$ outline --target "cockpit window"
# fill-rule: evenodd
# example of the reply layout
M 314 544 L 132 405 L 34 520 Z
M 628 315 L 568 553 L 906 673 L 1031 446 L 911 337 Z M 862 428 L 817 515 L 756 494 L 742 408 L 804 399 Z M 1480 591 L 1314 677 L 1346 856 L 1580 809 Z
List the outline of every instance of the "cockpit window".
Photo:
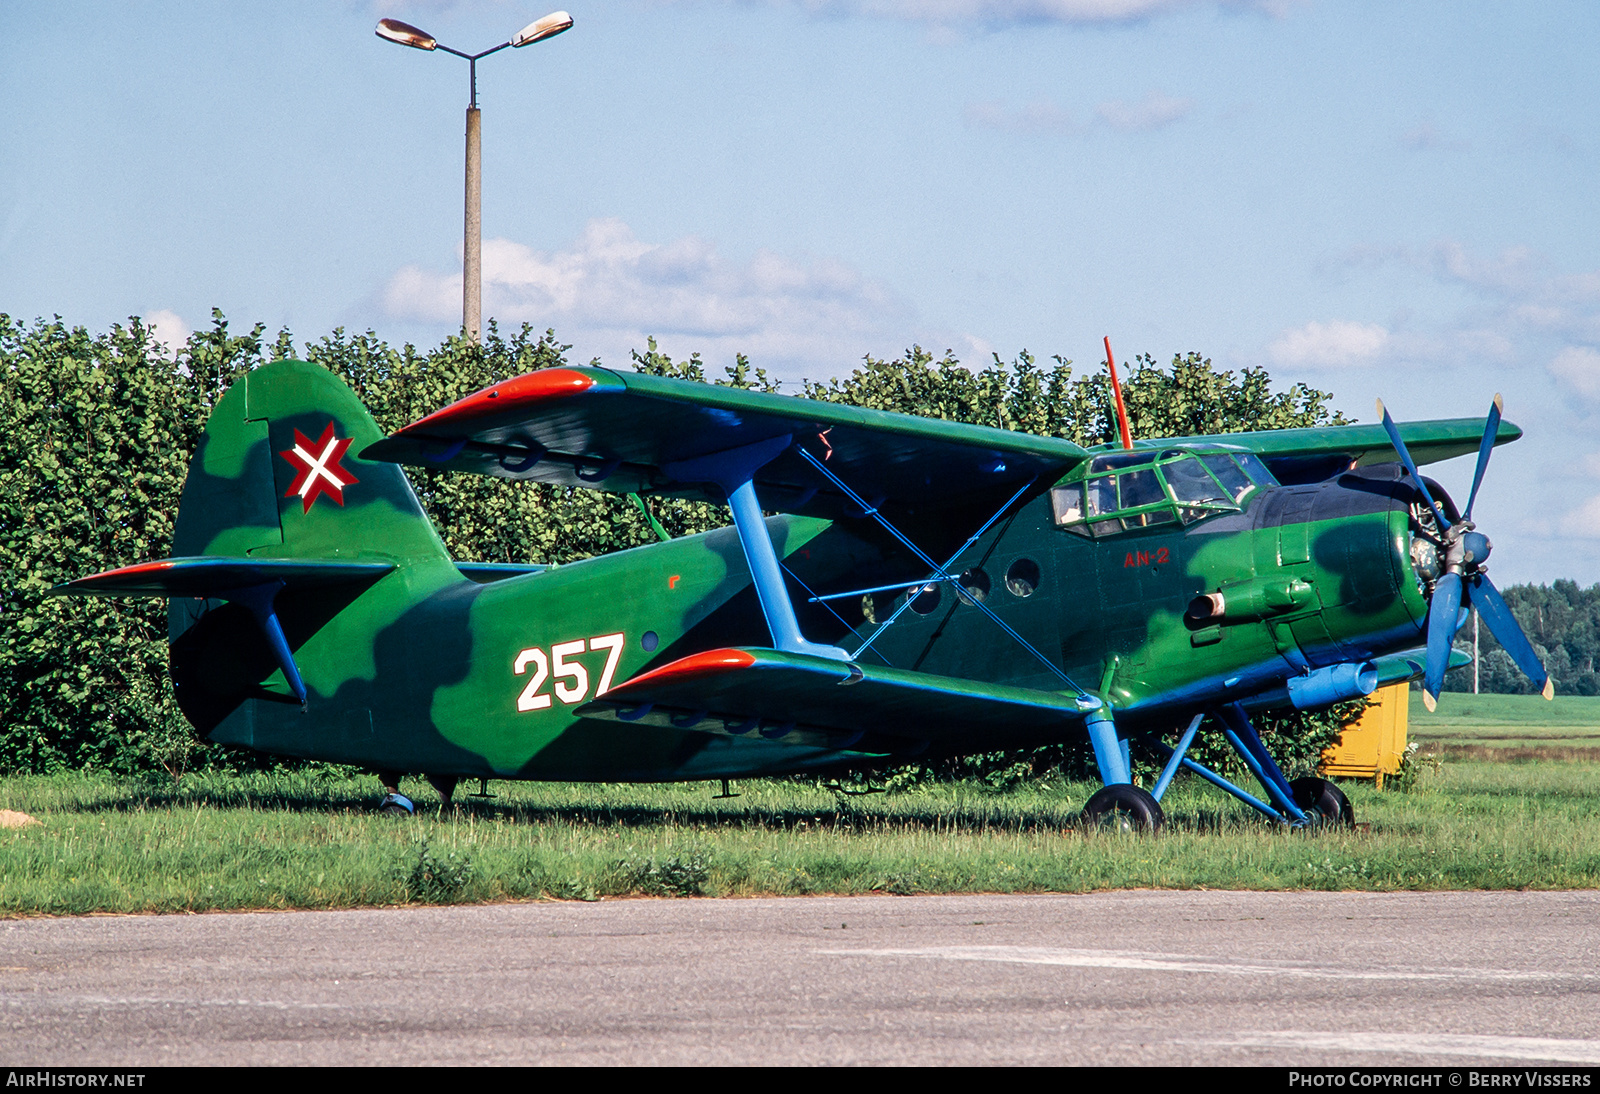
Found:
M 1255 485 L 1251 480 L 1235 463 L 1230 454 L 1219 454 L 1202 455 L 1201 460 L 1227 490 L 1232 498 L 1237 501 Z
M 1234 453 L 1234 457 L 1244 469 L 1254 483 L 1260 486 L 1275 486 L 1279 485 L 1275 478 L 1258 457 L 1251 452 Z
M 1077 534 L 1096 537 L 1164 523 L 1180 522 L 1188 524 L 1219 512 L 1238 510 L 1244 497 L 1259 485 L 1276 485 L 1266 467 L 1250 453 L 1192 451 L 1185 449 L 1107 453 L 1091 460 L 1082 482 L 1055 487 L 1051 494 L 1055 524 Z
M 1191 457 L 1166 464 L 1163 468 L 1163 473 L 1175 499 L 1179 502 L 1223 502 L 1237 499 L 1238 495 L 1229 493 L 1224 487 L 1233 486 L 1220 473 L 1216 479 L 1206 473 L 1208 468 L 1215 474 L 1220 469 L 1212 462 L 1216 457 L 1205 457 L 1202 461 Z M 1222 462 L 1226 463 L 1233 476 L 1243 480 L 1243 476 L 1224 455 Z M 1245 480 L 1246 490 L 1250 484 Z

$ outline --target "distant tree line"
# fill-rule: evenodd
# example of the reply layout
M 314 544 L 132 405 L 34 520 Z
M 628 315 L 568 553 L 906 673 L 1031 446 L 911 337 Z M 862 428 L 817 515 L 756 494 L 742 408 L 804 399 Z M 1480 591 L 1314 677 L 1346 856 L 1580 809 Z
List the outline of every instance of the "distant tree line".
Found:
M 1504 598 L 1548 670 L 1558 694 L 1589 696 L 1600 695 L 1600 583 L 1586 589 L 1569 580 L 1558 580 L 1550 585 L 1515 584 L 1502 590 Z M 1479 691 L 1506 694 L 1533 694 L 1536 690 L 1486 628 L 1479 625 Z M 1473 668 L 1467 667 L 1449 673 L 1445 690 L 1470 692 L 1473 688 Z M 1457 635 L 1455 646 L 1471 654 L 1474 628 L 1470 620 Z
M 297 348 L 287 330 L 270 339 L 261 325 L 237 334 L 217 311 L 211 325 L 164 351 L 138 318 L 99 335 L 55 321 L 18 322 L 0 313 L 0 773 L 92 768 L 131 773 L 261 761 L 197 742 L 173 702 L 167 670 L 165 608 L 159 600 L 75 601 L 43 597 L 49 586 L 90 572 L 167 556 L 186 466 L 210 410 L 233 380 L 268 361 L 295 356 L 324 365 L 349 383 L 387 432 L 508 376 L 565 363 L 567 350 L 550 331 L 503 335 L 493 323 L 480 345 L 454 336 L 433 350 L 390 346 L 373 333 L 335 332 Z M 1089 446 L 1115 437 L 1109 394 L 1099 367 L 1079 375 L 1063 357 L 1043 364 L 1027 353 L 975 369 L 914 347 L 893 361 L 868 357 L 846 377 L 781 386 L 741 356 L 714 379 L 697 356 L 675 363 L 652 343 L 629 363 L 635 370 L 1051 435 Z M 463 560 L 564 562 L 650 542 L 655 537 L 644 515 L 625 499 L 600 493 L 407 468 L 420 497 L 455 557 Z M 1299 384 L 1274 392 L 1266 370 L 1221 371 L 1196 352 L 1159 366 L 1149 355 L 1135 359 L 1123 391 L 1133 430 L 1142 437 L 1337 424 L 1327 393 Z M 971 774 L 998 783 L 1055 767 L 1082 768 L 1088 750 L 1075 746 L 974 758 L 900 772 L 902 779 Z M 1289 770 L 1306 771 L 1359 704 L 1323 714 L 1264 719 L 1263 732 Z M 651 512 L 673 536 L 703 531 L 728 521 L 721 507 L 654 498 Z M 1593 681 L 1594 590 L 1587 601 L 1588 655 L 1570 657 Z

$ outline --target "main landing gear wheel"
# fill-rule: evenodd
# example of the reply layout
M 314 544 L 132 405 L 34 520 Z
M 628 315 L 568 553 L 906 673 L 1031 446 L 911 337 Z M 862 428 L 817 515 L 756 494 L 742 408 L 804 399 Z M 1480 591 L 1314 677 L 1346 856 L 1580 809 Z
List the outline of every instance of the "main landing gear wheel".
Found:
M 1143 789 L 1127 784 L 1107 785 L 1091 797 L 1082 809 L 1081 820 L 1086 827 L 1100 827 L 1114 830 L 1156 833 L 1164 826 L 1164 812 L 1154 797 Z
M 1305 777 L 1291 781 L 1295 804 L 1304 811 L 1317 815 L 1322 825 L 1337 825 L 1352 829 L 1355 823 L 1353 809 L 1348 799 L 1338 787 L 1330 781 L 1319 777 Z
M 415 815 L 415 805 L 408 797 L 397 792 L 391 792 L 385 796 L 379 808 L 380 813 L 387 815 L 408 817 Z

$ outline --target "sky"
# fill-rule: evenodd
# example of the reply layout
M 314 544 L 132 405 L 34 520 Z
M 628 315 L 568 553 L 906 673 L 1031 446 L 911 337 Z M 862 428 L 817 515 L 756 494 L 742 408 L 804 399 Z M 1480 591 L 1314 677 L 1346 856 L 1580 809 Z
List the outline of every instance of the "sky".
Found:
M 695 352 L 716 369 L 742 353 L 777 377 L 825 379 L 917 344 L 978 366 L 1025 350 L 1097 368 L 1107 334 L 1120 360 L 1199 350 L 1221 368 L 1266 367 L 1279 387 L 1300 381 L 1333 393 L 1337 409 L 1368 422 L 1380 397 L 1399 420 L 1482 415 L 1497 391 L 1525 439 L 1496 451 L 1475 516 L 1497 546 L 1489 568 L 1496 582 L 1600 581 L 1600 118 L 1600 4 L 1298 0 L 570 0 L 573 31 L 481 62 L 485 316 L 556 331 L 575 361 L 623 367 L 650 336 L 679 360 Z M 403 18 L 467 53 L 497 45 L 547 10 L 508 0 L 235 0 L 225 3 L 0 0 L 0 311 L 25 321 L 55 315 L 98 331 L 138 314 L 178 341 L 220 307 L 234 327 L 289 328 L 302 343 L 342 327 L 428 347 L 459 328 L 466 62 L 377 39 L 378 18 Z M 1470 456 L 1429 470 L 1460 502 L 1471 487 Z

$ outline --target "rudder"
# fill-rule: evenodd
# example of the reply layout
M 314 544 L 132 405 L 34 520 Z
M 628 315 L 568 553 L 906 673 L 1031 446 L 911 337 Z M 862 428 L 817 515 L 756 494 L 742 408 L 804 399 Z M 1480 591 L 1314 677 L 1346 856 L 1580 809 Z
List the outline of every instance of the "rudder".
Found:
M 174 533 L 173 556 L 247 556 L 261 558 L 373 559 L 397 563 L 449 557 L 399 466 L 360 459 L 359 452 L 385 435 L 348 386 L 327 370 L 307 362 L 285 360 L 267 364 L 245 375 L 224 394 L 209 418 L 185 481 Z

